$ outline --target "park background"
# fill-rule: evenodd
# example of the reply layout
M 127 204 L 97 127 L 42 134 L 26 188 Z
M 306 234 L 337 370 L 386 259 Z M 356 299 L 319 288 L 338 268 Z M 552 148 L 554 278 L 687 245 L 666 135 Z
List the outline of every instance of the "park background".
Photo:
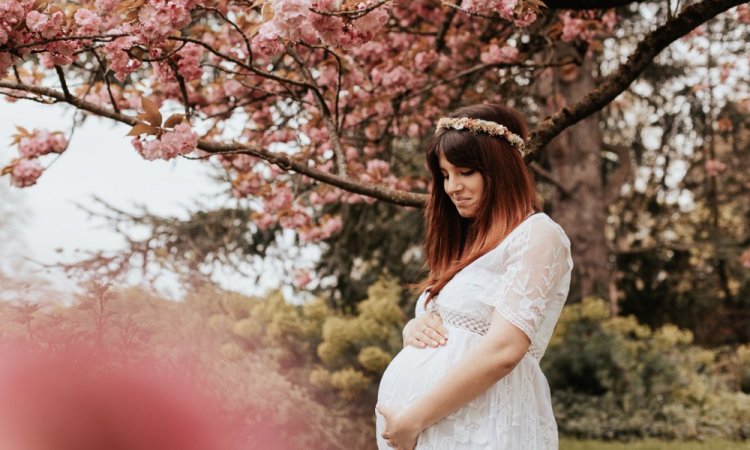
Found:
M 188 19 L 159 22 L 157 2 L 55 2 L 35 5 L 46 20 L 26 21 L 25 52 L 9 37 L 0 43 L 0 55 L 13 55 L 0 87 L 7 96 L 0 109 L 6 178 L 1 189 L 0 335 L 47 349 L 70 345 L 117 346 L 131 360 L 157 355 L 166 363 L 194 357 L 203 369 L 194 381 L 215 393 L 250 431 L 249 446 L 273 440 L 276 448 L 373 448 L 373 410 L 379 377 L 401 346 L 400 329 L 412 314 L 417 294 L 403 286 L 422 280 L 422 198 L 428 180 L 421 153 L 438 117 L 457 106 L 484 101 L 505 101 L 528 114 L 533 131 L 530 162 L 546 210 L 570 235 L 576 267 L 570 297 L 542 365 L 549 380 L 564 448 L 607 448 L 602 441 L 628 441 L 627 448 L 746 448 L 750 431 L 750 197 L 749 68 L 747 4 L 706 0 L 701 2 L 606 1 L 602 2 L 371 2 L 363 5 L 329 2 L 217 2 L 216 6 L 178 1 Z M 202 141 L 175 154 L 165 144 L 181 122 L 156 122 L 150 100 L 165 116 L 182 112 Z M 50 48 L 49 37 L 73 36 L 86 26 L 88 34 L 122 31 L 133 37 L 79 41 L 75 49 Z M 130 123 L 96 117 L 113 102 L 144 123 L 135 151 Z M 169 47 L 162 41 L 174 31 L 220 50 L 218 56 L 199 44 Z M 66 146 L 39 150 L 52 138 L 42 130 L 59 131 Z M 240 28 L 251 41 L 256 60 L 242 64 L 245 43 Z M 14 171 L 22 162 L 41 163 L 45 173 Z M 62 82 L 80 101 L 68 107 Z M 58 12 L 67 19 L 48 30 Z M 129 22 L 142 25 L 142 32 L 124 28 Z

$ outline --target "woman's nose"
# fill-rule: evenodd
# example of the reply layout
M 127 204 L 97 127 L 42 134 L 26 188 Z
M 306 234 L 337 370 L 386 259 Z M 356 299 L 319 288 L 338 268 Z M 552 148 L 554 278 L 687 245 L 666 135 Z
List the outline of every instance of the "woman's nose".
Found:
M 451 178 L 449 178 L 446 182 L 446 193 L 450 194 L 456 192 L 460 191 L 463 186 L 458 182 Z

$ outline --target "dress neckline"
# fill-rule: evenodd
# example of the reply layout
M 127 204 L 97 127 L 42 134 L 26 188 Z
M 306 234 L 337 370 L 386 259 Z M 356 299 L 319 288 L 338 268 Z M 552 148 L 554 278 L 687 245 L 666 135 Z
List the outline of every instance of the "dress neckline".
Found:
M 536 211 L 531 213 L 523 220 L 509 233 L 505 237 L 499 244 L 480 256 L 458 272 L 454 276 L 446 285 L 446 286 L 462 273 L 484 258 L 500 249 L 507 242 L 509 242 L 509 238 L 526 224 L 532 221 L 536 217 L 541 217 L 548 216 L 542 211 Z M 421 293 L 423 295 L 428 292 L 431 286 L 429 286 Z M 437 297 L 433 300 L 433 301 L 437 300 Z

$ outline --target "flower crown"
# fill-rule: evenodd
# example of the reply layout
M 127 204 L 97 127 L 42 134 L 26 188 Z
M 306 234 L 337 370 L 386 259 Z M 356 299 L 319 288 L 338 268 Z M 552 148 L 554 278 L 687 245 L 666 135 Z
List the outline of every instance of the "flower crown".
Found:
M 442 118 L 438 120 L 436 132 L 442 129 L 448 129 L 461 130 L 466 129 L 476 133 L 480 132 L 495 136 L 503 137 L 514 147 L 519 151 L 522 157 L 526 154 L 524 153 L 525 143 L 524 139 L 518 135 L 512 132 L 504 126 L 495 122 L 478 119 L 463 117 L 457 118 Z

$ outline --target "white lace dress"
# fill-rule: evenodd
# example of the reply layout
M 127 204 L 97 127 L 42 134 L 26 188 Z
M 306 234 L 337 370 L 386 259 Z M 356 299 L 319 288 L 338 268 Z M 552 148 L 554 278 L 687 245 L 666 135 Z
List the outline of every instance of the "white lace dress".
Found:
M 466 405 L 420 433 L 416 449 L 421 450 L 495 450 L 556 449 L 558 445 L 557 427 L 553 414 L 548 383 L 539 365 L 568 294 L 572 264 L 569 241 L 563 230 L 545 213 L 537 213 L 524 221 L 495 248 L 472 263 L 456 275 L 430 303 L 429 307 L 440 314 L 449 333 L 448 343 L 437 348 L 405 347 L 392 361 L 384 373 L 379 387 L 378 404 L 404 408 L 430 389 L 449 369 L 459 364 L 466 351 L 482 339 L 488 329 L 494 309 L 529 336 L 531 343 L 529 350 L 513 370 L 484 393 Z M 381 437 L 385 424 L 384 418 L 376 411 L 376 433 L 378 448 L 383 450 L 391 449 Z M 417 300 L 416 315 L 425 314 L 425 293 Z

